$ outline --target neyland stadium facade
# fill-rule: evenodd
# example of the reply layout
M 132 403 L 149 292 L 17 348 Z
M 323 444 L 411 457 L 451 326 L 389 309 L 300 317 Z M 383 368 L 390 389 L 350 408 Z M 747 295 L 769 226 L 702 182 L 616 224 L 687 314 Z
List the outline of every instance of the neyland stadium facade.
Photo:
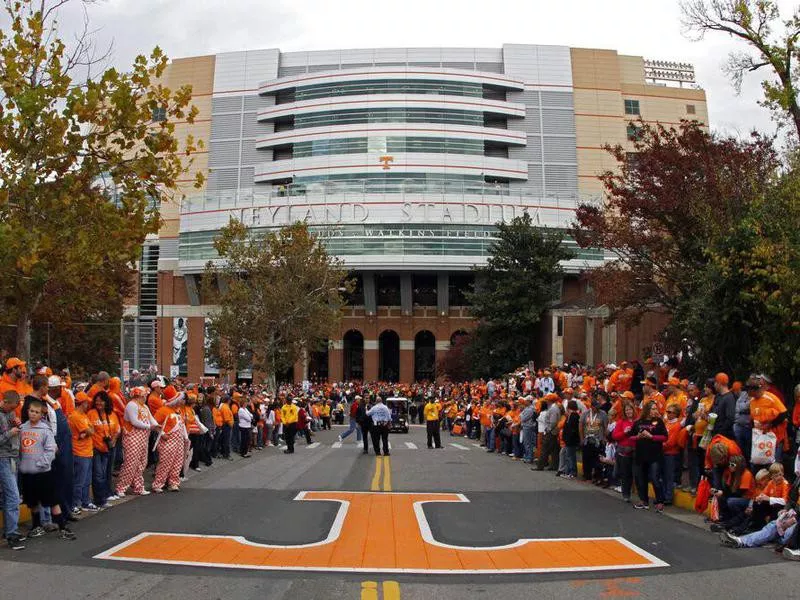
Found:
M 213 307 L 203 302 L 198 281 L 207 261 L 216 259 L 212 238 L 233 217 L 255 230 L 267 230 L 304 219 L 356 278 L 357 286 L 345 309 L 339 334 L 320 352 L 311 353 L 288 374 L 296 378 L 420 380 L 434 377 L 436 359 L 446 352 L 457 335 L 474 327 L 464 293 L 472 281 L 471 267 L 485 263 L 498 223 L 527 212 L 542 227 L 567 228 L 579 203 L 603 201 L 599 174 L 615 165 L 603 144 L 627 144 L 632 119 L 675 125 L 682 119 L 708 120 L 705 93 L 695 86 L 692 65 L 647 60 L 609 50 L 509 44 L 499 48 L 416 48 L 288 52 L 270 49 L 176 59 L 170 64 L 164 79 L 170 88 L 190 83 L 199 115 L 193 124 L 177 123 L 177 134 L 204 141 L 205 150 L 196 154 L 183 187 L 184 201 L 162 204 L 163 227 L 143 248 L 138 297 L 127 306 L 122 353 L 132 369 L 150 365 L 196 378 L 219 373 L 206 357 L 205 322 Z M 566 263 L 561 296 L 546 314 L 540 331 L 538 363 L 612 361 L 650 348 L 663 321 L 654 315 L 635 328 L 603 323 L 603 308 L 591 306 L 578 273 L 603 263 L 603 252 L 575 248 L 576 258 Z M 193 189 L 190 181 L 198 170 L 207 178 L 203 190 Z

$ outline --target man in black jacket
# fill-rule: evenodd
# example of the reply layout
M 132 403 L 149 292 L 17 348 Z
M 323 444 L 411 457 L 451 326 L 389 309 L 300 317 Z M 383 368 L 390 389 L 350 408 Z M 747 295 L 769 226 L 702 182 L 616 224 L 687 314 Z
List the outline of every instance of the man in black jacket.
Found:
M 358 402 L 358 407 L 355 414 L 355 418 L 361 430 L 362 438 L 364 447 L 363 451 L 364 455 L 369 453 L 369 435 L 371 424 L 371 419 L 367 415 L 367 409 L 369 408 L 359 395 L 355 397 Z
M 716 393 L 711 412 L 716 414 L 717 416 L 713 429 L 714 435 L 722 435 L 730 439 L 735 439 L 734 430 L 734 426 L 736 414 L 736 400 L 734 395 L 729 391 L 729 379 L 727 374 L 723 373 L 719 373 L 714 377 L 714 382 Z

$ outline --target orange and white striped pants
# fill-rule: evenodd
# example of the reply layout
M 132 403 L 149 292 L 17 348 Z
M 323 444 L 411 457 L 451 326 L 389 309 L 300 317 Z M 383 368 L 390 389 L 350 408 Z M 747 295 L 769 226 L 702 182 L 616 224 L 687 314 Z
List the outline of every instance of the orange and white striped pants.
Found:
M 116 490 L 118 495 L 124 494 L 132 484 L 134 493 L 141 493 L 144 489 L 143 473 L 147 464 L 149 429 L 133 429 L 129 432 L 124 432 L 122 441 L 123 445 L 123 462 L 117 482 Z

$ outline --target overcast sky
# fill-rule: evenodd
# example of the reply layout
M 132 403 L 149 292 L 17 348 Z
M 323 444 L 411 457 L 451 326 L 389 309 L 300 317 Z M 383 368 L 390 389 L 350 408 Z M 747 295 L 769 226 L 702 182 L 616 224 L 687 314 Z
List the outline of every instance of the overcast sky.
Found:
M 737 96 L 721 69 L 730 50 L 741 47 L 720 34 L 712 34 L 700 43 L 689 40 L 682 33 L 678 0 L 402 0 L 101 0 L 88 8 L 92 26 L 100 28 L 99 39 L 115 41 L 114 64 L 124 69 L 136 55 L 158 45 L 172 58 L 230 51 L 275 47 L 287 51 L 351 48 L 440 46 L 465 47 L 498 47 L 505 43 L 547 44 L 615 49 L 622 53 L 660 59 L 690 62 L 695 65 L 698 83 L 707 91 L 711 125 L 719 131 L 745 133 L 751 129 L 774 130 L 769 114 L 755 103 L 760 98 L 760 72 L 747 77 L 741 96 Z M 779 0 L 784 16 L 788 16 L 797 2 Z M 75 23 L 74 13 L 61 17 L 66 28 Z

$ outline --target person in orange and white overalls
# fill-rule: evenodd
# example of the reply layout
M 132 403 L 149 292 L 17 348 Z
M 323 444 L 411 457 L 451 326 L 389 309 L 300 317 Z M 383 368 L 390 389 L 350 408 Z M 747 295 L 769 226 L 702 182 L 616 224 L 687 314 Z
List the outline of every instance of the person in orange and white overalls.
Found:
M 167 386 L 164 390 L 164 404 L 155 415 L 155 419 L 162 428 L 161 432 L 157 441 L 157 448 L 159 455 L 159 459 L 151 489 L 155 493 L 162 493 L 166 483 L 169 491 L 179 491 L 181 479 L 180 475 L 183 468 L 189 442 L 181 410 L 184 403 L 184 394 L 177 392 L 173 386 Z
M 149 410 L 146 402 L 147 390 L 140 385 L 129 390 L 131 400 L 127 403 L 122 424 L 123 461 L 116 487 L 116 493 L 117 497 L 123 497 L 131 485 L 135 495 L 146 495 L 151 493 L 144 488 L 143 472 L 147 465 L 148 453 L 148 442 L 151 430 L 159 427 Z

